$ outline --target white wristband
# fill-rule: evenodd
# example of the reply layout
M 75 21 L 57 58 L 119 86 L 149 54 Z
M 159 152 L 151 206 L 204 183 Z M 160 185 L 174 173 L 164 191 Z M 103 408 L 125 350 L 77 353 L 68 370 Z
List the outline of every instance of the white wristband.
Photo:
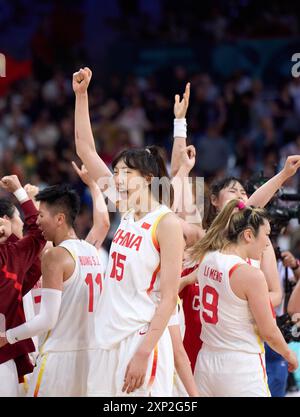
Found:
M 186 118 L 184 118 L 176 119 L 175 117 L 174 122 L 174 133 L 173 135 L 174 139 L 176 137 L 186 138 L 187 136 L 187 127 Z
M 11 334 L 10 330 L 7 330 L 5 336 L 9 344 L 13 344 L 17 342 L 18 340 L 18 339 L 13 337 Z
M 29 199 L 28 195 L 25 189 L 24 188 L 20 188 L 18 189 L 13 193 L 20 203 L 21 203 Z

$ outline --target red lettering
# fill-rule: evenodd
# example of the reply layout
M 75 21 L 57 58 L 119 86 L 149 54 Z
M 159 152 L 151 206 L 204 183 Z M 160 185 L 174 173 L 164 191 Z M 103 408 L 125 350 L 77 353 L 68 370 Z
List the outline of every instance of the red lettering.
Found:
M 126 247 L 130 247 L 131 244 L 135 236 L 134 234 L 131 235 L 128 231 L 124 237 L 123 242 L 122 240 L 121 245 Z
M 142 236 L 138 236 L 134 241 L 131 246 L 130 248 L 133 248 L 134 246 L 136 247 L 136 251 L 140 251 L 139 250 L 142 240 Z

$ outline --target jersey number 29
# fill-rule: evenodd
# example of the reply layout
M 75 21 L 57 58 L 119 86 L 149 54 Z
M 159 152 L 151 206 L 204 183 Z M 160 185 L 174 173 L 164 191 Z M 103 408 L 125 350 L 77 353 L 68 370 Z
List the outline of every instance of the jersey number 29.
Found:
M 217 291 L 212 287 L 208 285 L 207 285 L 203 288 L 202 297 L 202 301 L 203 309 L 207 311 L 203 311 L 202 316 L 205 322 L 212 324 L 217 324 L 218 320 L 218 305 L 219 295 Z

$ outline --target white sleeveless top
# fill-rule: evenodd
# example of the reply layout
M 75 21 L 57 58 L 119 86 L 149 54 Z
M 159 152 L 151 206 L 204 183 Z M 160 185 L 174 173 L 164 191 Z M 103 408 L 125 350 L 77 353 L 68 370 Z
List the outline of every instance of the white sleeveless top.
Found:
M 238 256 L 223 254 L 218 251 L 206 253 L 199 267 L 197 275 L 200 289 L 200 317 L 202 325 L 201 335 L 201 339 L 205 345 L 214 349 L 240 351 L 250 353 L 264 353 L 264 345 L 258 334 L 256 325 L 252 314 L 249 308 L 247 300 L 241 299 L 235 295 L 230 286 L 230 277 L 235 269 L 236 265 L 246 264 L 247 262 Z
M 98 251 L 95 247 L 83 240 L 71 239 L 60 242 L 59 247 L 65 248 L 71 255 L 75 261 L 75 268 L 71 277 L 63 283 L 62 299 L 59 316 L 56 326 L 41 340 L 40 349 L 41 353 L 49 351 L 68 351 L 95 348 L 94 319 L 94 312 L 99 300 L 102 289 L 103 272 Z
M 96 331 L 99 348 L 109 349 L 115 346 L 128 336 L 143 328 L 151 322 L 160 299 L 160 254 L 156 234 L 157 226 L 162 217 L 172 210 L 161 204 L 157 209 L 149 213 L 139 220 L 135 222 L 133 209 L 122 217 L 121 222 L 115 234 L 111 245 L 108 264 L 105 276 L 104 290 L 96 312 Z

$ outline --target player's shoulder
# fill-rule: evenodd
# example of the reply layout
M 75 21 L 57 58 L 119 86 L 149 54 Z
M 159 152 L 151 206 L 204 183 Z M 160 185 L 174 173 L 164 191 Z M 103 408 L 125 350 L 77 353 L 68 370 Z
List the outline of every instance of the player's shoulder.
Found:
M 161 228 L 171 228 L 173 227 L 181 229 L 181 224 L 180 220 L 177 215 L 174 212 L 170 211 L 169 211 L 164 214 L 163 215 L 159 222 L 158 227 Z
M 262 279 L 264 279 L 264 275 L 262 271 L 256 267 L 248 264 L 249 263 L 241 263 L 238 268 L 237 267 L 233 273 L 232 272 L 232 277 L 237 276 L 243 276 L 243 281 L 249 280 L 252 284 L 255 284 L 255 282 L 259 282 Z
M 71 254 L 65 248 L 60 246 L 55 246 L 57 247 L 52 247 L 47 249 L 44 254 L 42 258 L 42 262 L 44 265 L 47 264 L 53 264 L 58 263 L 56 264 L 61 264 L 68 260 L 71 256 Z

